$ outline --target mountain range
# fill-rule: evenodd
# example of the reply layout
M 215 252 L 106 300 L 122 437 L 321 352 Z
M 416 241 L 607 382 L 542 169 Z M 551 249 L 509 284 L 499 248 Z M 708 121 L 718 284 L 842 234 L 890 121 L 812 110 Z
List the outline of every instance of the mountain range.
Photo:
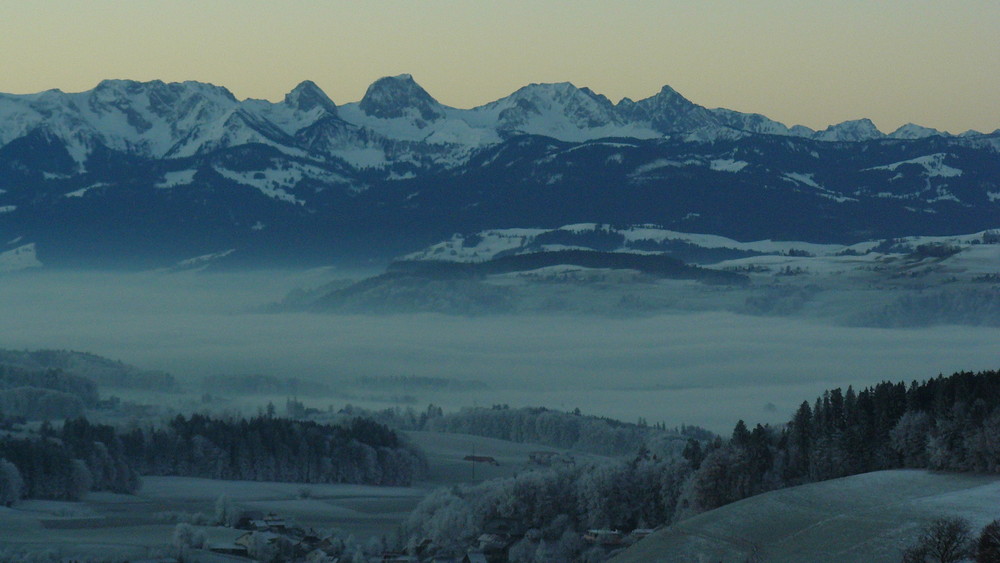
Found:
M 952 135 L 910 123 L 887 135 L 865 118 L 818 130 L 785 125 L 761 115 L 701 107 L 666 85 L 652 98 L 614 102 L 590 90 L 567 83 L 528 85 L 497 101 L 468 110 L 441 105 L 408 75 L 377 79 L 359 102 L 337 105 L 312 81 L 300 83 L 279 102 L 236 99 L 226 88 L 197 82 L 172 83 L 105 80 L 92 90 L 78 93 L 0 94 L 0 255 L 15 253 L 21 263 L 63 266 L 157 267 L 217 256 L 234 265 L 319 264 L 345 260 L 380 260 L 419 249 L 452 235 L 499 228 L 552 228 L 580 222 L 656 226 L 678 231 L 717 234 L 741 240 L 777 239 L 848 243 L 875 238 L 972 232 L 1000 226 L 1000 131 Z

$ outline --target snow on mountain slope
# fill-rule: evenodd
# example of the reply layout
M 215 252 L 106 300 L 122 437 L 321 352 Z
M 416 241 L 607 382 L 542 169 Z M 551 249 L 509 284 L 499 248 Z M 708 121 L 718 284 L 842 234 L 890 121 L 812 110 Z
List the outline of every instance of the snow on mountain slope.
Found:
M 179 171 L 169 172 L 164 175 L 163 180 L 154 186 L 158 188 L 170 188 L 178 186 L 191 184 L 196 173 L 196 170 L 183 170 Z
M 536 240 L 543 234 L 562 232 L 583 235 L 590 233 L 603 233 L 621 237 L 625 244 L 617 251 L 634 251 L 635 247 L 647 243 L 660 244 L 671 241 L 681 242 L 708 249 L 729 249 L 766 254 L 786 254 L 796 251 L 805 252 L 815 256 L 832 256 L 845 250 L 844 245 L 810 243 L 798 241 L 775 241 L 769 240 L 741 242 L 718 235 L 685 233 L 652 226 L 634 226 L 616 230 L 592 222 L 562 226 L 557 229 L 542 229 L 520 228 L 487 230 L 468 236 L 458 235 L 403 258 L 410 260 L 479 261 L 492 259 L 502 254 L 532 251 L 536 246 Z M 982 232 L 961 239 L 971 241 L 982 236 Z
M 371 130 L 391 139 L 453 144 L 475 147 L 500 142 L 504 135 L 517 134 L 543 135 L 566 141 L 579 142 L 607 137 L 656 138 L 659 134 L 643 124 L 627 123 L 622 121 L 609 101 L 586 88 L 580 89 L 569 83 L 528 85 L 500 100 L 468 110 L 447 107 L 438 103 L 415 84 L 408 74 L 405 78 L 381 79 L 402 82 L 406 85 L 392 90 L 392 94 L 378 94 L 378 104 L 361 102 L 341 106 L 340 115 L 345 121 Z M 412 99 L 405 98 L 400 92 L 411 92 Z
M 817 140 L 824 141 L 844 141 L 851 142 L 866 141 L 886 137 L 867 117 L 862 119 L 847 121 L 831 126 L 822 131 L 816 132 L 812 137 Z
M 1000 252 L 1000 245 L 983 243 L 996 236 L 995 231 L 982 231 L 970 234 L 943 236 L 914 236 L 893 238 L 890 250 L 876 251 L 886 245 L 885 241 L 872 240 L 849 245 L 812 243 L 801 241 L 760 240 L 743 242 L 717 235 L 679 232 L 650 225 L 638 225 L 622 228 L 615 228 L 594 223 L 578 223 L 550 229 L 516 228 L 487 230 L 468 236 L 457 234 L 448 239 L 402 258 L 408 260 L 437 260 L 463 262 L 487 261 L 503 255 L 571 248 L 598 249 L 595 242 L 604 250 L 639 253 L 666 250 L 670 244 L 684 244 L 703 249 L 726 250 L 750 253 L 758 256 L 722 261 L 717 265 L 738 267 L 768 262 L 767 257 L 796 258 L 809 263 L 810 269 L 836 267 L 845 259 L 870 261 L 878 259 L 885 252 L 900 254 L 918 253 L 921 246 L 947 246 L 963 250 L 950 259 L 955 268 L 961 261 L 963 269 L 977 268 L 996 272 L 994 257 Z M 617 241 L 615 248 L 607 247 L 608 241 Z
M 568 82 L 558 83 L 530 84 L 495 102 L 469 110 L 480 116 L 480 120 L 489 120 L 498 131 L 542 135 L 566 141 L 579 142 L 607 137 L 655 138 L 661 135 L 644 123 L 631 122 L 623 118 L 612 103 L 605 97 L 595 93 L 588 88 L 579 88 Z
M 853 201 L 857 201 L 857 198 L 848 197 L 828 189 L 816 182 L 814 173 L 807 173 L 789 172 L 782 175 L 784 179 L 797 185 L 804 186 L 814 189 L 816 193 L 822 196 L 838 202 Z
M 768 254 L 786 254 L 792 251 L 804 251 L 817 256 L 828 256 L 836 254 L 844 249 L 844 245 L 810 243 L 799 241 L 779 241 L 767 240 L 742 242 L 718 235 L 686 233 L 649 226 L 634 226 L 620 231 L 627 241 L 631 243 L 646 240 L 661 243 L 667 241 L 680 241 L 705 248 L 724 249 L 731 249 Z
M 339 106 L 339 115 L 344 121 L 359 128 L 371 131 L 386 139 L 437 144 L 454 144 L 468 146 L 478 146 L 499 142 L 500 138 L 493 128 L 484 123 L 474 123 L 467 119 L 468 111 L 448 107 L 441 104 L 416 83 L 411 75 L 405 74 L 398 76 L 381 78 L 371 85 L 361 101 Z
M 282 131 L 277 126 L 258 116 L 238 108 L 221 119 L 194 128 L 187 137 L 179 141 L 165 156 L 177 158 L 187 157 L 219 149 L 254 143 L 267 145 L 293 156 L 305 156 L 306 152 L 296 147 L 291 137 Z
M 256 171 L 234 171 L 216 167 L 215 171 L 224 177 L 244 185 L 252 186 L 268 197 L 296 204 L 306 203 L 286 191 L 295 185 L 302 177 L 298 171 L 278 171 L 274 170 Z
M 153 158 L 190 156 L 201 151 L 251 142 L 262 142 L 293 153 L 288 146 L 291 135 L 320 118 L 336 114 L 336 107 L 313 83 L 305 82 L 288 94 L 283 102 L 276 103 L 260 100 L 239 101 L 225 88 L 197 82 L 167 83 L 156 81 L 105 80 L 92 90 L 78 93 L 66 93 L 56 90 L 26 95 L 0 94 L 0 146 L 42 127 L 66 142 L 75 161 L 83 163 L 96 141 L 114 150 Z
M 937 153 L 929 155 L 876 167 L 869 168 L 866 170 L 879 170 L 896 171 L 899 167 L 907 165 L 918 165 L 924 168 L 923 174 L 928 177 L 954 177 L 961 176 L 964 171 L 944 164 L 945 159 L 949 156 L 944 153 Z
M 259 115 L 275 125 L 287 135 L 292 135 L 326 117 L 336 117 L 338 113 L 336 106 L 319 87 L 310 81 L 304 81 L 286 95 L 282 103 L 274 103 L 264 100 L 249 99 L 242 102 L 241 106 L 249 113 Z
M 936 129 L 920 126 L 912 123 L 907 123 L 894 131 L 888 135 L 889 138 L 913 140 L 938 135 L 948 135 Z
M 770 119 L 760 114 L 747 114 L 723 108 L 718 108 L 710 110 L 719 120 L 721 124 L 731 128 L 754 133 L 781 135 L 790 135 L 807 137 L 813 134 L 813 130 L 803 126 L 797 126 L 791 129 L 779 122 Z
M 275 168 L 265 165 L 249 170 L 233 170 L 215 165 L 214 170 L 222 176 L 237 183 L 255 188 L 269 197 L 290 203 L 300 205 L 306 202 L 292 192 L 303 179 L 310 179 L 327 184 L 348 183 L 347 179 L 339 175 L 315 166 L 298 163 L 292 163 L 279 168 Z M 190 180 L 193 176 L 193 171 L 179 172 L 167 180 L 179 181 Z M 190 178 L 185 173 L 191 173 Z
M 10 250 L 0 252 L 0 272 L 10 272 L 33 268 L 41 267 L 42 263 L 37 259 L 36 252 L 36 245 L 33 243 L 29 243 Z
M 634 102 L 626 98 L 621 101 L 616 107 L 627 120 L 634 122 L 645 122 L 658 132 L 667 133 L 692 130 L 707 125 L 719 125 L 719 121 L 711 111 L 688 100 L 671 87 L 664 85 L 656 95 Z
M 513 228 L 488 230 L 470 237 L 457 234 L 450 239 L 436 244 L 424 250 L 405 256 L 406 260 L 440 260 L 460 262 L 467 261 L 481 261 L 493 259 L 502 253 L 515 251 L 524 247 L 538 235 L 548 231 L 544 229 Z
M 710 169 L 717 171 L 737 173 L 749 164 L 745 161 L 730 159 L 714 159 L 709 164 Z
M 109 185 L 109 184 L 102 182 L 98 182 L 82 188 L 66 193 L 65 193 L 63 197 L 82 197 L 90 190 L 96 188 L 105 187 Z
M 195 82 L 169 83 L 158 81 L 104 80 L 91 91 L 70 94 L 55 90 L 26 95 L 0 94 L 0 146 L 42 129 L 62 141 L 79 170 L 97 145 L 150 158 L 186 157 L 246 143 L 263 143 L 293 156 L 338 157 L 359 168 L 383 167 L 400 159 L 416 161 L 417 143 L 430 148 L 421 157 L 448 166 L 463 163 L 474 149 L 499 143 L 512 134 L 541 135 L 572 143 L 611 137 L 654 139 L 681 133 L 686 142 L 701 143 L 740 139 L 753 134 L 802 136 L 824 141 L 863 141 L 885 137 L 868 119 L 848 121 L 817 132 L 801 126 L 788 127 L 765 116 L 719 108 L 710 110 L 694 103 L 666 85 L 656 95 L 637 101 L 626 98 L 616 104 L 587 88 L 579 88 L 570 83 L 531 84 L 493 102 L 470 109 L 452 108 L 439 103 L 408 74 L 375 80 L 361 101 L 338 106 L 314 83 L 304 80 L 279 102 L 252 99 L 238 100 L 224 87 Z M 917 139 L 944 133 L 908 123 L 890 135 L 898 139 Z M 979 134 L 962 138 L 1000 151 L 1000 141 Z M 388 146 L 402 141 L 410 146 Z
M 359 109 L 369 116 L 382 119 L 406 118 L 428 122 L 443 117 L 443 106 L 414 81 L 413 77 L 407 73 L 393 77 L 383 77 L 371 84 L 359 104 Z

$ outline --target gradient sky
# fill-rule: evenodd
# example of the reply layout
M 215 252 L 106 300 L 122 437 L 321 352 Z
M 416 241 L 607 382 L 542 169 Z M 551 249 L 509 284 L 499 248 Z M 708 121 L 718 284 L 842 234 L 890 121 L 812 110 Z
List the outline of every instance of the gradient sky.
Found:
M 338 104 L 359 100 L 370 83 L 381 76 L 409 73 L 440 102 L 457 107 L 471 107 L 495 100 L 530 82 L 570 82 L 608 96 L 612 100 L 649 97 L 667 83 L 697 104 L 765 114 L 784 123 L 817 127 L 868 116 L 886 133 L 909 121 L 955 133 L 971 129 L 989 132 L 1000 127 L 1000 2 L 989 0 L 828 0 L 574 1 L 510 0 L 493 2 L 466 0 L 263 1 L 251 0 L 150 1 L 84 0 L 0 0 L 0 92 L 27 93 L 56 88 L 69 92 L 91 89 L 103 78 L 195 80 L 226 86 L 237 96 L 277 100 L 304 78 L 315 81 Z

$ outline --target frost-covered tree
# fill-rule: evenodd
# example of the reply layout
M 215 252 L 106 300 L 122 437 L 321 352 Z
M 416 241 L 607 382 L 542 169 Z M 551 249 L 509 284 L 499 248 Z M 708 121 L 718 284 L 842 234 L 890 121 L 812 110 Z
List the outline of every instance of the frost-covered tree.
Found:
M 182 551 L 188 548 L 203 548 L 207 540 L 204 531 L 189 524 L 185 523 L 180 523 L 175 526 L 172 536 L 172 543 L 177 549 Z
M 915 468 L 926 467 L 928 462 L 927 449 L 928 436 L 933 425 L 931 417 L 925 411 L 907 411 L 899 420 L 890 432 L 891 447 L 900 456 L 904 467 Z
M 16 466 L 5 459 L 0 458 L 0 505 L 9 506 L 17 502 L 22 498 L 24 486 L 23 480 Z
M 996 407 L 983 423 L 970 429 L 965 438 L 965 449 L 968 454 L 968 469 L 973 471 L 995 473 L 1000 472 L 1000 407 Z
M 237 523 L 240 517 L 240 513 L 227 494 L 222 494 L 217 499 L 214 506 L 214 519 L 216 523 L 223 526 L 232 527 Z
M 89 492 L 93 484 L 92 474 L 86 464 L 81 459 L 75 459 L 71 461 L 69 478 L 67 485 L 66 497 L 72 500 L 80 500 Z

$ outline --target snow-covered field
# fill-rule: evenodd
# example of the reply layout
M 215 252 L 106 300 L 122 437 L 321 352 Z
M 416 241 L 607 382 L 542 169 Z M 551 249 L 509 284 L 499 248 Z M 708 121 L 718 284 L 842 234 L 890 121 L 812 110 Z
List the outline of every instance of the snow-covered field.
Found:
M 865 561 L 869 563 L 898 562 L 904 549 L 914 543 L 921 528 L 936 518 L 957 516 L 967 518 L 976 532 L 986 524 L 1000 517 L 1000 476 L 932 473 L 920 470 L 896 470 L 865 474 L 766 493 L 702 514 L 661 530 L 635 545 L 613 560 L 620 563 L 643 562 L 707 561 L 732 563 L 756 560 L 778 563 Z M 755 552 L 761 559 L 747 559 Z

